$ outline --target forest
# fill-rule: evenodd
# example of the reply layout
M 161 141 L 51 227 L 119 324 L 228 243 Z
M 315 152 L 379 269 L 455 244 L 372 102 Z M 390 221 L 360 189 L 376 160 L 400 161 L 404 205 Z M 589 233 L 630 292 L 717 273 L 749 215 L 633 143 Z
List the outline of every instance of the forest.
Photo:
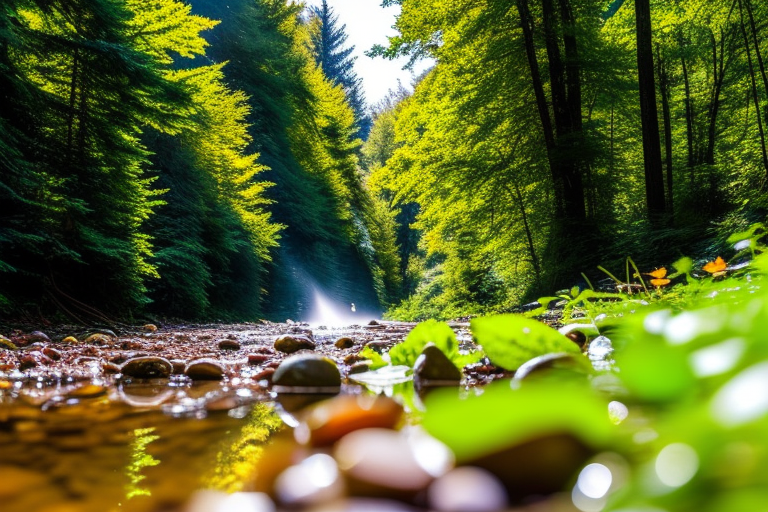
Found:
M 629 256 L 644 267 L 666 265 L 683 255 L 714 259 L 732 233 L 766 218 L 768 179 L 768 3 L 751 0 L 383 0 L 402 7 L 390 43 L 365 50 L 379 58 L 433 59 L 434 65 L 408 89 L 393 90 L 385 101 L 368 105 L 341 20 L 326 3 L 313 9 L 289 0 L 3 0 L 0 21 L 0 314 L 15 319 L 97 322 L 161 317 L 203 321 L 299 318 L 307 310 L 312 289 L 392 319 L 417 320 L 503 312 L 546 293 L 606 277 L 595 267 L 614 268 Z

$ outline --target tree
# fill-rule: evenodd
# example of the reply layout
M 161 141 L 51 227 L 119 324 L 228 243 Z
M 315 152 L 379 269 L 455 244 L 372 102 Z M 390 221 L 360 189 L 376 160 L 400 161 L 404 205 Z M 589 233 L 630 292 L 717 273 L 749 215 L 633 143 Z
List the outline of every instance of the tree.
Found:
M 665 213 L 664 181 L 659 133 L 653 58 L 650 0 L 635 0 L 635 4 L 637 43 L 637 53 L 640 99 L 640 113 L 642 128 L 646 194 L 648 213 L 652 220 L 658 221 L 659 217 Z
M 366 141 L 371 128 L 371 120 L 366 111 L 366 103 L 361 80 L 354 71 L 354 63 L 357 58 L 352 56 L 355 46 L 345 47 L 348 36 L 346 32 L 346 25 L 339 26 L 339 18 L 327 4 L 326 0 L 323 0 L 321 6 L 310 7 L 311 44 L 315 61 L 322 69 L 326 77 L 336 84 L 341 85 L 344 89 L 346 100 L 353 110 L 357 127 L 357 136 Z

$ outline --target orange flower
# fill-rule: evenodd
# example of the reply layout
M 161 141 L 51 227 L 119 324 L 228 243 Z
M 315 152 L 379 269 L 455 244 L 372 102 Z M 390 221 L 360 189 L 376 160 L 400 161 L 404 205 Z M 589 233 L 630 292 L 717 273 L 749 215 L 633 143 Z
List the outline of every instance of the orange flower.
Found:
M 718 256 L 715 261 L 707 263 L 702 269 L 713 275 L 723 275 L 727 267 L 726 262 L 721 258 L 723 257 Z

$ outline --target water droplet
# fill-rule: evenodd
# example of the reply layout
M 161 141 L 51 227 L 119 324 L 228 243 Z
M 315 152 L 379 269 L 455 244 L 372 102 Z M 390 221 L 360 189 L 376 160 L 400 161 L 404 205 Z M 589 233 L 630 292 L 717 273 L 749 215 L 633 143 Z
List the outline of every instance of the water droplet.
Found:
M 605 360 L 613 351 L 613 347 L 610 339 L 604 336 L 599 336 L 590 343 L 588 351 L 589 358 L 594 361 Z

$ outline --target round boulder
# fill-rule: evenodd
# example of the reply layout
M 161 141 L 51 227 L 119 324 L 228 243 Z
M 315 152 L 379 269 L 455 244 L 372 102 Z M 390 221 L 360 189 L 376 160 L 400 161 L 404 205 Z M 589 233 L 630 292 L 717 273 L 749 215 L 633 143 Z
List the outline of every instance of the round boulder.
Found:
M 154 356 L 146 356 L 142 357 L 138 357 L 127 360 L 121 367 L 121 373 L 128 376 L 138 378 L 168 378 L 171 374 L 173 370 L 173 366 L 171 362 L 165 358 Z
M 340 390 L 341 380 L 339 371 L 335 363 L 331 359 L 315 354 L 308 353 L 291 356 L 285 359 L 276 370 L 272 377 L 272 382 L 278 392 L 291 393 L 336 393 Z
M 221 380 L 224 376 L 224 367 L 216 360 L 208 358 L 203 358 L 190 362 L 186 367 L 184 372 L 186 376 L 193 380 Z
M 285 353 L 290 354 L 297 352 L 300 350 L 315 350 L 315 343 L 310 340 L 307 336 L 295 335 L 284 335 L 277 338 L 274 344 L 275 350 Z

